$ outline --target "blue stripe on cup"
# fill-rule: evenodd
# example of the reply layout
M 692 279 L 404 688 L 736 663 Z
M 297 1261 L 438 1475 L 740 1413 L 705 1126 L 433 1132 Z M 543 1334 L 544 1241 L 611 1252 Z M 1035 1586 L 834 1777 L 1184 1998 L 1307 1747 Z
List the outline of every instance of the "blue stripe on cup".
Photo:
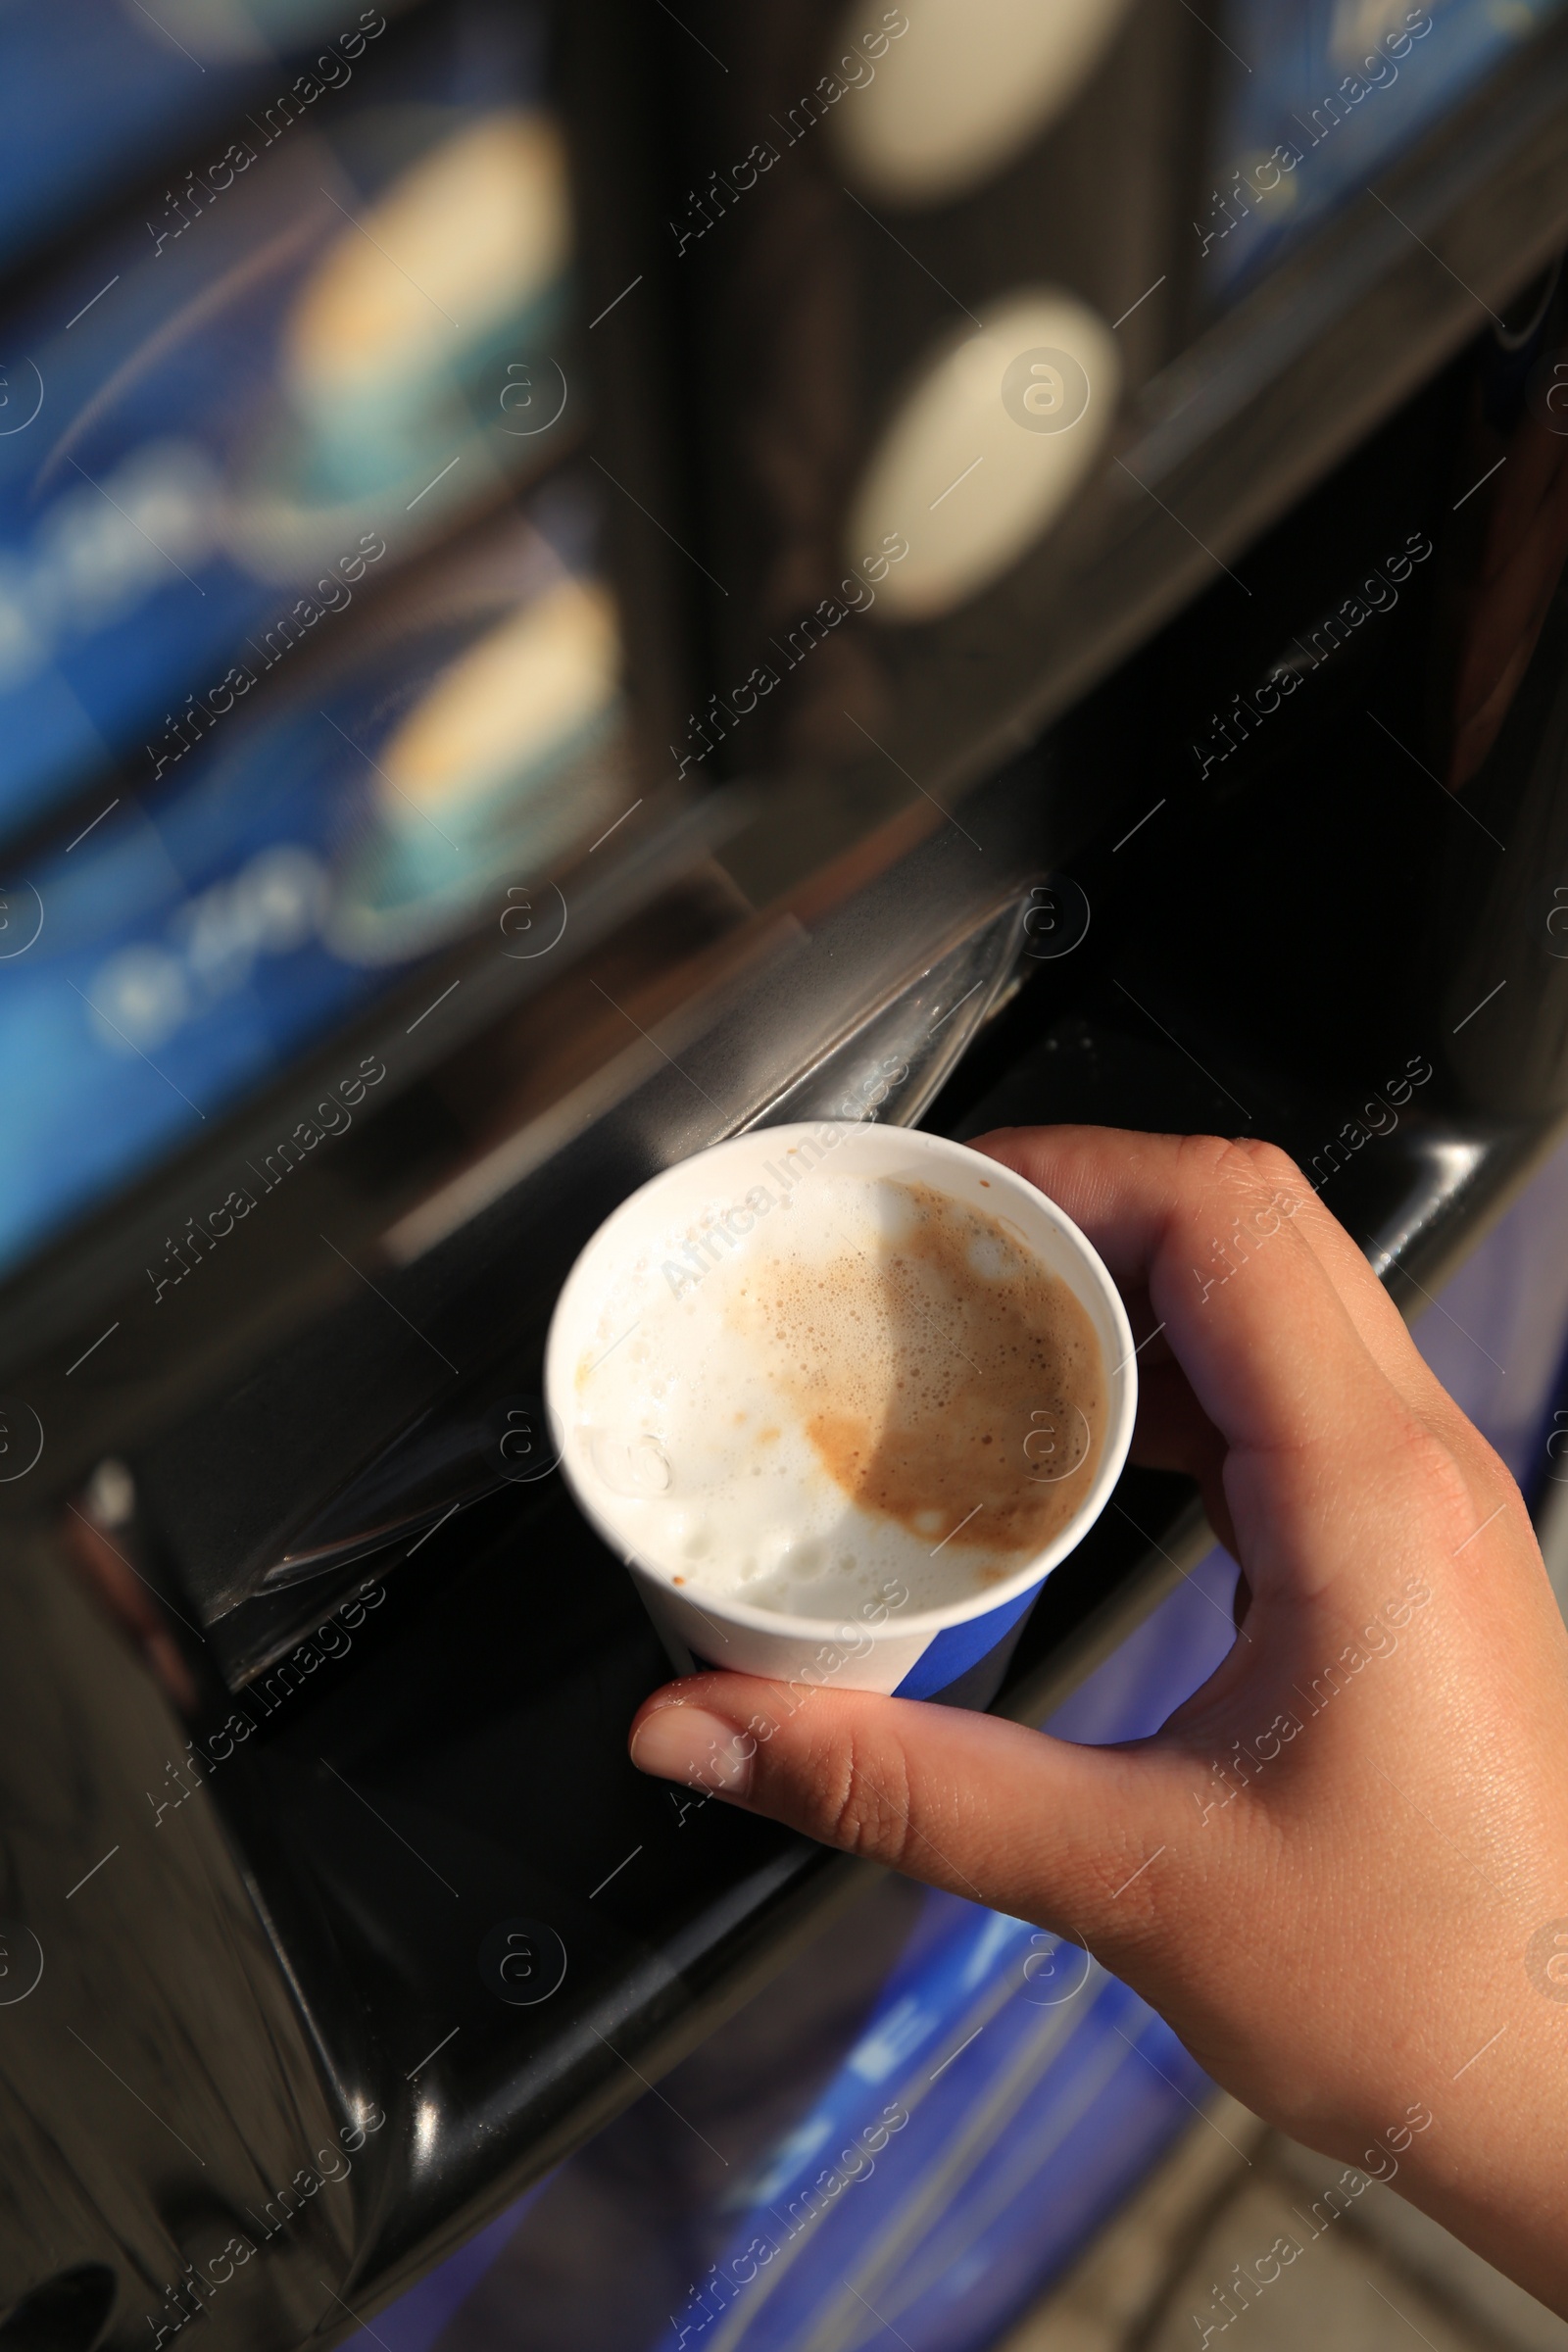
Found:
M 988 1654 L 1020 1620 L 1037 1599 L 1044 1578 L 1038 1584 L 988 1613 L 938 1633 L 897 1688 L 894 1695 L 911 1698 L 928 1698 L 943 1690 Z

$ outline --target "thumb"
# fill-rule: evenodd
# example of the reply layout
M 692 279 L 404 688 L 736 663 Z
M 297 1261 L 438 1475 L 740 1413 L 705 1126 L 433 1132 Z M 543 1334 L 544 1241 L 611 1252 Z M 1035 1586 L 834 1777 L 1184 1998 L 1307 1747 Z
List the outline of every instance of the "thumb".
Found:
M 999 1718 L 946 1706 L 731 1674 L 710 1674 L 664 1688 L 641 1706 L 630 1734 L 630 1760 L 645 1773 L 703 1789 L 845 1850 L 1087 1943 L 1098 1952 L 1139 1940 L 1155 1876 L 1151 1859 L 1173 1840 L 1188 1791 L 1177 1787 L 1176 1758 L 1157 1747 L 1082 1747 Z

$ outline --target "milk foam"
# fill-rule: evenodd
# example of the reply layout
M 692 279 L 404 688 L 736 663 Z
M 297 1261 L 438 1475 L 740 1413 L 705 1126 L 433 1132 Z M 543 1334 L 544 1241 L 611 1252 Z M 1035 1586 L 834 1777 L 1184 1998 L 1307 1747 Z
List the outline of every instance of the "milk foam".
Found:
M 760 1184 L 741 1202 L 717 1199 L 640 1253 L 612 1285 L 574 1373 L 578 1433 L 605 1512 L 630 1554 L 664 1572 L 700 1605 L 704 1590 L 790 1615 L 850 1620 L 873 1609 L 910 1613 L 966 1597 L 1027 1565 L 1073 1516 L 1092 1485 L 1107 1418 L 1108 1384 L 1088 1312 L 1008 1225 L 917 1183 L 813 1173 L 799 1194 Z

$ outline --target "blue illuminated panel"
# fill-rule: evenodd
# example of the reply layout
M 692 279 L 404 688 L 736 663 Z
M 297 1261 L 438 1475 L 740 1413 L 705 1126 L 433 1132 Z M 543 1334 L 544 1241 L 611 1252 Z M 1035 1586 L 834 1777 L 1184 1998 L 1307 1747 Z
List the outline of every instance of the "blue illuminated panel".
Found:
M 564 141 L 542 96 L 543 24 L 529 11 L 465 0 L 360 59 L 353 82 L 263 106 L 201 154 L 155 212 L 92 246 L 0 326 L 8 366 L 0 436 L 0 834 L 36 817 L 110 760 L 123 762 L 134 789 L 159 783 L 183 728 L 264 669 L 276 642 L 320 636 L 345 597 L 345 570 L 379 546 L 360 593 L 558 458 L 584 418 L 580 384 L 569 402 L 560 350 L 570 304 L 571 227 Z
M 8 266 L 35 243 L 58 235 L 77 214 L 134 173 L 154 169 L 170 148 L 245 106 L 275 104 L 310 87 L 340 88 L 355 77 L 368 49 L 408 0 L 360 9 L 356 0 L 172 0 L 150 13 L 135 0 L 0 0 L 0 266 Z
M 1200 281 L 1211 301 L 1242 290 L 1302 234 L 1354 196 L 1436 120 L 1471 97 L 1487 74 L 1518 51 L 1562 5 L 1560 0 L 1233 0 L 1225 19 L 1222 95 L 1210 147 L 1212 179 L 1193 224 L 1201 264 Z
M 0 1269 L 9 1265 L 112 1190 L 202 1136 L 219 1114 L 436 950 L 508 907 L 508 888 L 536 876 L 612 820 L 625 802 L 613 606 L 594 570 L 595 485 L 566 476 L 540 489 L 523 516 L 502 527 L 466 584 L 401 624 L 361 630 L 342 662 L 292 690 L 280 684 L 293 651 L 277 653 L 278 689 L 252 713 L 236 702 L 174 763 L 164 791 L 143 805 L 121 799 L 0 899 L 0 1054 L 8 1114 L 0 1124 Z

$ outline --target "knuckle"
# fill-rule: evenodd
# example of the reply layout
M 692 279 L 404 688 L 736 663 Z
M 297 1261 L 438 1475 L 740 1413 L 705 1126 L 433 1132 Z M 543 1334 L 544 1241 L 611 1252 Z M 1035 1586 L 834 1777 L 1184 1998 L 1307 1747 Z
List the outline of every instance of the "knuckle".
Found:
M 818 1801 L 820 1826 L 817 1832 L 824 1841 L 853 1854 L 873 1856 L 898 1868 L 907 1845 L 909 1789 L 904 1759 L 897 1747 L 877 1754 L 873 1765 L 852 1732 L 824 1760 Z
M 1235 1144 L 1214 1134 L 1197 1133 L 1177 1138 L 1176 1157 L 1178 1174 L 1189 1185 L 1211 1186 L 1217 1178 L 1227 1158 L 1241 1149 Z
M 1248 1157 L 1255 1177 L 1271 1195 L 1276 1192 L 1304 1193 L 1310 1190 L 1297 1162 L 1280 1147 L 1268 1141 L 1248 1139 L 1237 1147 Z
M 1211 1134 L 1197 1134 L 1179 1139 L 1177 1165 L 1179 1188 L 1199 1202 L 1211 1201 L 1215 1194 L 1267 1197 L 1272 1191 L 1303 1183 L 1293 1161 L 1279 1147 L 1253 1138 L 1227 1139 Z
M 1215 1176 L 1228 1187 L 1250 1198 L 1271 1199 L 1280 1194 L 1296 1196 L 1308 1189 L 1297 1165 L 1282 1148 L 1262 1139 L 1239 1138 L 1225 1145 L 1215 1167 Z
M 1441 1434 L 1413 1412 L 1404 1413 L 1398 1437 L 1399 1456 L 1414 1498 L 1434 1537 L 1451 1546 L 1460 1544 L 1472 1531 L 1476 1506 L 1471 1487 L 1452 1448 Z
M 1198 1227 L 1218 1214 L 1232 1227 L 1240 1221 L 1246 1230 L 1258 1233 L 1273 1232 L 1315 1197 L 1294 1160 L 1279 1146 L 1255 1138 L 1226 1139 L 1208 1134 L 1181 1138 L 1176 1161 L 1176 1194 L 1182 1220 Z

